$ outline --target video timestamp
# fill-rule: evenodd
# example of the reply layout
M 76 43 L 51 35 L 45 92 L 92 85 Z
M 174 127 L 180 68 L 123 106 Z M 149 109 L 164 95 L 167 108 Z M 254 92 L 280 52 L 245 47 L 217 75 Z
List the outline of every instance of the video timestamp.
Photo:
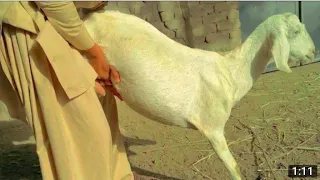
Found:
M 297 177 L 317 177 L 317 165 L 289 165 L 288 170 L 288 177 L 294 178 Z

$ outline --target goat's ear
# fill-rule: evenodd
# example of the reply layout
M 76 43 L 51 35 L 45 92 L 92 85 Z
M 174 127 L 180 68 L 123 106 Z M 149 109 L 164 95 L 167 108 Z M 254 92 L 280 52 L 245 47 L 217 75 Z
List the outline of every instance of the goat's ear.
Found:
M 289 66 L 288 63 L 290 49 L 289 44 L 284 32 L 280 32 L 282 33 L 277 34 L 273 40 L 273 46 L 271 50 L 276 66 L 279 69 L 277 70 L 283 71 L 289 73 L 293 72 L 292 71 Z

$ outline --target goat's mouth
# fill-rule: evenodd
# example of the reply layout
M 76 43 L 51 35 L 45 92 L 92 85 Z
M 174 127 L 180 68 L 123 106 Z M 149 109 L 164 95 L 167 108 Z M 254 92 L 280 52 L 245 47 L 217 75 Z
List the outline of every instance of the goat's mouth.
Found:
M 315 57 L 314 53 L 310 53 L 306 55 L 305 55 L 303 59 L 300 63 L 302 65 L 310 63 L 314 61 Z
M 288 60 L 288 64 L 293 65 L 302 65 L 307 64 L 313 61 L 314 59 L 314 55 L 312 54 L 307 54 L 307 55 L 291 56 Z
M 293 57 L 289 58 L 288 63 L 288 64 L 293 65 L 304 65 L 310 63 L 314 61 L 314 56 L 310 55 L 306 55 L 304 56 L 299 57 L 301 58 Z
M 307 54 L 309 55 L 305 55 L 306 62 L 307 61 L 313 61 L 314 59 L 314 53 L 313 55 Z
M 304 58 L 301 62 L 300 60 L 300 65 L 305 65 L 310 63 L 313 62 L 314 58 Z

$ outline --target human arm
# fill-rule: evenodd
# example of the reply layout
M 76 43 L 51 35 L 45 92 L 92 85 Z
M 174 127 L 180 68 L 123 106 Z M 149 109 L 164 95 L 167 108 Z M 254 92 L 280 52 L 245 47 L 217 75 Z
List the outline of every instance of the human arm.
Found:
M 94 42 L 90 35 L 86 29 L 83 22 L 80 17 L 74 4 L 72 1 L 59 2 L 45 1 L 39 2 L 41 1 L 36 1 L 37 6 L 43 11 L 47 18 L 50 23 L 64 39 L 74 46 L 77 50 L 87 50 L 93 46 Z
M 99 83 L 106 86 L 111 92 L 115 92 L 110 79 L 110 72 L 111 76 L 116 83 L 120 81 L 118 73 L 114 68 L 110 68 L 102 50 L 100 46 L 95 43 L 86 29 L 83 22 L 80 18 L 76 8 L 72 1 L 60 2 L 53 2 L 49 1 L 45 2 L 41 2 L 37 1 L 36 3 L 39 8 L 43 11 L 51 25 L 53 26 L 62 37 L 77 49 L 83 52 L 87 55 L 90 63 L 97 73 L 98 77 Z

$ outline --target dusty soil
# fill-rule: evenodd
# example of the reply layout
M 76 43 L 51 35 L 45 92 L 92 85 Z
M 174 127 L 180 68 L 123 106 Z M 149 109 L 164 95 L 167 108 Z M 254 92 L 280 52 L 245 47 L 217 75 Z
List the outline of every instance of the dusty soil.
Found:
M 274 175 L 280 179 L 288 179 L 286 168 L 292 164 L 320 164 L 320 63 L 293 69 L 292 75 L 279 72 L 264 74 L 258 81 L 250 92 L 234 108 L 231 116 L 226 126 L 226 136 L 232 152 L 241 169 L 244 179 L 274 179 Z M 119 114 L 121 121 L 121 125 L 128 149 L 129 158 L 134 170 L 140 173 L 156 176 L 161 179 L 183 179 L 190 180 L 215 179 L 220 180 L 229 179 L 229 175 L 222 163 L 213 152 L 211 147 L 205 138 L 198 131 L 176 127 L 163 125 L 146 119 L 131 110 L 124 103 L 119 103 Z M 33 144 L 28 142 L 22 142 L 30 137 L 30 131 L 20 121 L 2 121 L 0 125 L 0 179 L 26 179 L 35 180 L 41 178 L 38 162 Z

